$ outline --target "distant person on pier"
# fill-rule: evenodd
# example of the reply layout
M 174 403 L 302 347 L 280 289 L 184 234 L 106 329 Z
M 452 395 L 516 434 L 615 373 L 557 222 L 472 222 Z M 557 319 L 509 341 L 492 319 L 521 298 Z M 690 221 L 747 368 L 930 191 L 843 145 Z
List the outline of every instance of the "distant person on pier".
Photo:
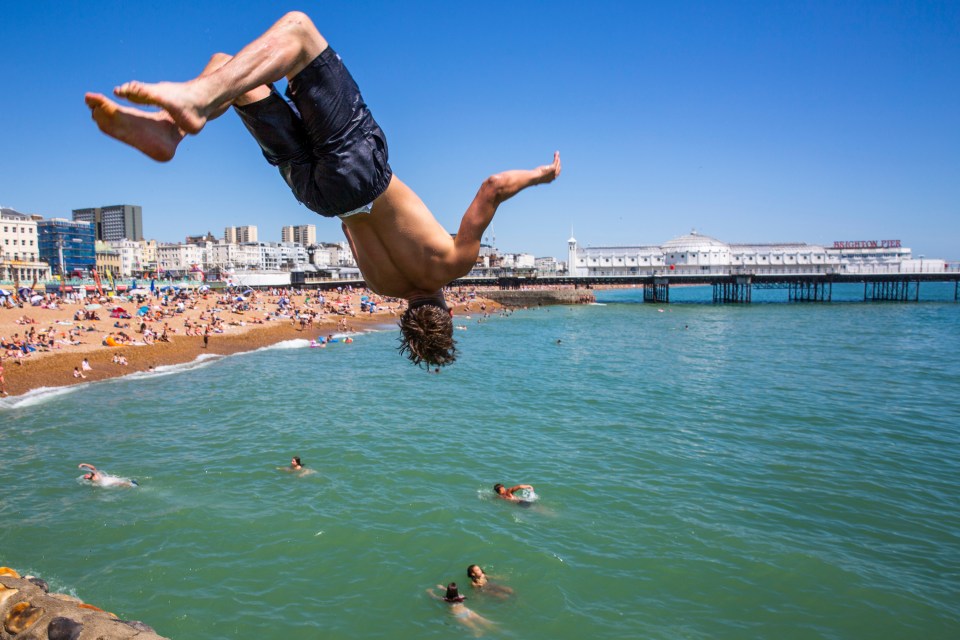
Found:
M 135 103 L 159 106 L 162 111 L 148 111 L 120 105 L 98 93 L 86 93 L 85 100 L 100 130 L 160 162 L 170 161 L 184 137 L 197 134 L 232 105 L 270 164 L 276 166 L 298 200 L 319 215 L 338 218 L 368 287 L 381 295 L 406 298 L 410 304 L 400 320 L 402 338 L 399 351 L 417 365 L 444 366 L 456 360 L 452 321 L 441 288 L 473 269 L 484 233 L 500 204 L 528 187 L 554 181 L 562 171 L 558 152 L 551 163 L 529 170 L 511 170 L 488 177 L 462 217 L 458 233 L 453 238 L 437 221 L 418 195 L 395 176 L 390 168 L 386 138 L 341 59 L 305 14 L 291 11 L 235 56 L 215 53 L 200 76 L 187 82 L 128 82 L 114 89 L 114 95 Z M 288 103 L 271 84 L 286 76 Z

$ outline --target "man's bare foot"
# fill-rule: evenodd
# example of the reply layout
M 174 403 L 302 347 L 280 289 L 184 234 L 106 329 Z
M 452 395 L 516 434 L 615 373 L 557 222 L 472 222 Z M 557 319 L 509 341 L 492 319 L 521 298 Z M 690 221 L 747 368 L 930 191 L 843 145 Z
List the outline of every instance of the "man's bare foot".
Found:
M 100 94 L 94 93 L 86 93 L 85 101 L 101 131 L 118 140 L 136 148 L 154 160 L 165 162 L 172 159 L 180 142 L 185 135 L 168 113 L 163 111 L 153 112 L 122 106 Z
M 205 126 L 208 114 L 201 112 L 192 99 L 189 83 L 181 83 L 163 82 L 151 84 L 137 81 L 132 81 L 115 88 L 113 93 L 117 96 L 138 104 L 153 105 L 160 107 L 169 113 L 174 123 L 187 134 L 196 134 Z

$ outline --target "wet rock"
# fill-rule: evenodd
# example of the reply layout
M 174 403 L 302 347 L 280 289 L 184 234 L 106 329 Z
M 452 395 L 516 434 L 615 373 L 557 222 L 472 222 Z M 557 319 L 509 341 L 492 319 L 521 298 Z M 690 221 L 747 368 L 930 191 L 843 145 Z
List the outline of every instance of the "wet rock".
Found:
M 8 599 L 12 597 L 20 591 L 18 589 L 10 588 L 0 584 L 0 606 L 2 606 Z
M 47 636 L 49 640 L 78 640 L 84 627 L 84 625 L 66 617 L 59 616 L 52 619 L 47 628 Z
M 48 583 L 40 578 L 33 576 L 26 576 L 26 579 L 37 586 L 45 593 L 49 593 L 49 587 Z
M 42 608 L 36 607 L 27 602 L 21 602 L 14 605 L 4 617 L 3 621 L 4 629 L 9 633 L 13 635 L 17 635 L 25 631 L 35 624 L 44 613 Z
M 123 620 L 122 623 L 127 625 L 138 631 L 145 632 L 156 633 L 154 629 L 148 625 L 140 621 L 132 620 Z

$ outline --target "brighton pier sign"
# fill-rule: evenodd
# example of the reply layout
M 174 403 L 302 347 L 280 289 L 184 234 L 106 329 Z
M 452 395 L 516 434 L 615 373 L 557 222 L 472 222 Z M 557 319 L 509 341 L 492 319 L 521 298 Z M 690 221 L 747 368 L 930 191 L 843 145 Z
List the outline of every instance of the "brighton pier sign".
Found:
M 885 249 L 894 248 L 901 248 L 901 240 L 871 240 L 869 241 L 836 241 L 832 244 L 834 249 L 874 249 L 881 248 Z

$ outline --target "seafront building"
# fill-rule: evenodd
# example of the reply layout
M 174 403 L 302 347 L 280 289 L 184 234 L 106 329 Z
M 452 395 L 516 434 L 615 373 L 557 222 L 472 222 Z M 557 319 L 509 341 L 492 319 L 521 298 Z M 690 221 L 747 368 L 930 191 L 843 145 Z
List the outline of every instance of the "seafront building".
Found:
M 96 240 L 107 241 L 118 241 L 123 239 L 136 240 L 143 240 L 142 206 L 125 204 L 79 209 L 73 209 L 72 214 L 73 221 L 84 221 L 94 225 Z
M 39 216 L 27 215 L 8 208 L 1 208 L 0 213 L 0 280 L 28 284 L 33 282 L 46 280 L 51 277 L 50 265 L 40 259 L 37 226 L 38 221 L 43 219 Z
M 226 227 L 224 234 L 224 241 L 228 243 L 235 243 L 258 242 L 258 228 L 254 225 L 245 225 L 247 226 Z
M 306 247 L 317 244 L 316 237 L 316 226 L 311 224 L 304 224 L 306 225 L 283 226 L 281 230 L 281 243 L 298 243 Z
M 796 243 L 731 244 L 694 232 L 673 239 L 661 245 L 580 247 L 573 236 L 568 241 L 568 271 L 570 276 L 589 277 L 619 276 L 744 274 L 767 275 L 847 273 L 899 273 L 943 271 L 947 268 L 943 259 L 914 259 L 909 248 L 903 247 L 900 240 L 836 242 L 831 246 Z
M 79 273 L 83 278 L 96 268 L 95 245 L 95 224 L 84 221 L 72 221 L 61 218 L 37 221 L 38 249 L 39 258 L 49 264 L 53 273 L 61 277 Z

